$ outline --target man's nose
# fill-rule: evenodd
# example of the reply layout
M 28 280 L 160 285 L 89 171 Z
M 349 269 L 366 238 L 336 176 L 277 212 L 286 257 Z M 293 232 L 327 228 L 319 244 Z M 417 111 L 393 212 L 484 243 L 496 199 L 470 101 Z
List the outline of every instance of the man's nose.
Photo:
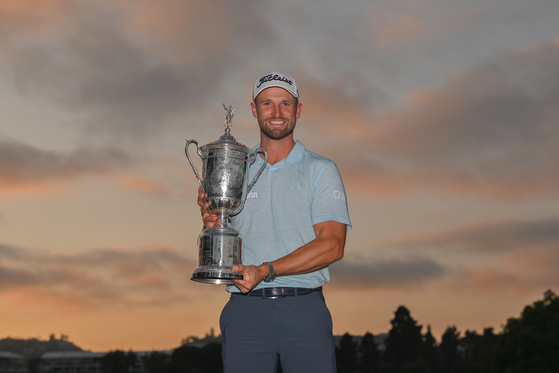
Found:
M 273 113 L 275 117 L 281 117 L 281 109 L 279 105 L 274 105 L 273 108 Z

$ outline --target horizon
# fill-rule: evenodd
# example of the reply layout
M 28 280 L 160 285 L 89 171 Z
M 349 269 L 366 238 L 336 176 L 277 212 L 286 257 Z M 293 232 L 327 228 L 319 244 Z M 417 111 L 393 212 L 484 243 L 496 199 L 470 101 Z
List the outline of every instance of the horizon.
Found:
M 348 233 L 344 259 L 330 266 L 331 280 L 323 289 L 333 318 L 335 335 L 385 332 L 398 306 L 405 305 L 417 321 L 439 338 L 450 324 L 461 330 L 498 329 L 548 290 L 559 290 L 559 167 L 559 96 L 559 2 L 420 0 L 319 2 L 312 0 L 277 2 L 161 0 L 156 3 L 146 0 L 124 1 L 31 0 L 0 2 L 0 300 L 1 335 L 67 335 L 92 350 L 162 350 L 179 343 L 185 337 L 219 329 L 219 316 L 228 296 L 223 287 L 190 281 L 199 254 L 196 242 L 202 226 L 196 200 L 198 183 L 183 152 L 187 138 L 206 144 L 222 136 L 225 113 L 221 103 L 237 107 L 230 131 L 238 141 L 251 147 L 259 142 L 259 131 L 249 106 L 254 81 L 264 73 L 278 69 L 292 75 L 299 87 L 302 109 L 294 134 L 308 149 L 335 161 L 343 178 L 353 229 Z
M 190 335 L 182 339 L 178 346 L 165 349 L 149 349 L 145 350 L 121 349 L 114 349 L 103 351 L 94 351 L 90 349 L 83 348 L 76 342 L 72 341 L 68 335 L 60 334 L 58 339 L 55 333 L 51 333 L 48 339 L 43 339 L 40 337 L 20 337 L 6 336 L 4 337 L 0 336 L 0 341 L 5 339 L 22 340 L 26 341 L 35 340 L 39 342 L 58 341 L 63 341 L 69 343 L 85 352 L 107 352 L 117 350 L 141 352 L 158 351 L 168 351 L 184 345 L 195 344 L 198 342 L 208 340 L 217 339 L 221 338 L 221 333 L 219 329 L 215 330 L 212 327 L 203 337 L 199 335 Z M 471 329 L 462 330 L 458 327 L 456 328 L 460 338 L 464 336 L 466 332 L 474 332 L 480 335 L 483 335 L 484 330 L 469 330 Z M 347 334 L 359 338 L 371 332 L 367 331 L 360 334 L 343 333 L 341 334 L 334 334 L 334 338 L 340 338 Z M 426 334 L 429 326 L 421 323 L 413 317 L 410 309 L 410 316 L 411 316 L 421 328 L 421 332 L 424 336 Z M 501 334 L 503 331 L 504 323 L 499 329 L 492 326 L 488 326 L 482 329 L 491 328 L 495 334 Z M 389 335 L 390 329 L 385 332 L 375 333 L 370 333 L 376 337 Z M 442 337 L 438 338 L 434 333 L 433 337 L 437 343 L 441 343 Z M 532 306 L 538 299 L 524 306 L 523 309 L 527 306 Z M 513 318 L 520 318 L 520 312 L 519 315 Z M 457 325 L 449 325 L 449 327 L 453 326 Z M 406 305 L 400 305 L 404 307 Z

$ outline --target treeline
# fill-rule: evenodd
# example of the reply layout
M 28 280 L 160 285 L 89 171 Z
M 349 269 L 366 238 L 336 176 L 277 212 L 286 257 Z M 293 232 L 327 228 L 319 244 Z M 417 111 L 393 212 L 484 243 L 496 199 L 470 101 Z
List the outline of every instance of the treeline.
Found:
M 146 372 L 153 373 L 219 373 L 223 372 L 223 368 L 221 356 L 221 344 L 213 342 L 201 347 L 197 347 L 184 345 L 176 349 L 170 354 L 159 352 L 154 352 L 140 359 L 133 351 L 126 352 L 119 350 L 108 352 L 101 360 L 101 370 L 105 373 Z M 142 363 L 143 367 L 139 366 Z
M 338 373 L 549 373 L 559 373 L 559 297 L 549 289 L 544 294 L 543 299 L 525 307 L 519 318 L 509 318 L 501 333 L 495 334 L 492 328 L 486 328 L 481 334 L 467 329 L 463 334 L 454 326 L 447 327 L 438 344 L 428 325 L 425 332 L 405 306 L 398 307 L 391 322 L 392 327 L 384 339 L 375 341 L 375 337 L 369 332 L 362 336 L 353 336 L 346 334 L 339 339 L 336 350 Z M 141 372 L 146 373 L 219 373 L 223 371 L 221 356 L 221 344 L 212 341 L 218 338 L 211 338 L 212 342 L 202 347 L 184 344 L 171 352 L 154 352 L 140 357 L 132 351 L 126 352 L 118 350 L 109 352 L 101 359 L 103 373 Z M 0 349 L 25 355 L 28 360 L 30 373 L 36 373 L 40 353 L 45 351 L 80 350 L 63 335 L 59 340 L 52 335 L 48 341 L 31 340 L 25 341 L 8 338 L 0 341 Z
M 485 329 L 482 334 L 467 330 L 462 336 L 455 326 L 449 326 L 443 334 L 438 345 L 429 328 L 423 335 L 422 328 L 411 316 L 409 310 L 402 306 L 398 308 L 391 323 L 392 327 L 381 348 L 369 332 L 358 341 L 349 334 L 343 336 L 337 349 L 338 373 L 530 373 L 559 373 L 559 298 L 549 289 L 542 300 L 525 307 L 519 318 L 511 318 L 507 322 L 501 334 L 495 334 L 492 328 Z
M 429 327 L 422 333 L 423 327 L 414 320 L 406 307 L 400 306 L 391 321 L 392 327 L 382 343 L 377 343 L 373 335 L 368 333 L 363 336 L 353 336 L 346 334 L 340 339 L 336 351 L 338 373 L 537 373 L 559 373 L 559 297 L 549 289 L 543 299 L 525 307 L 520 317 L 509 319 L 500 334 L 495 334 L 492 328 L 486 328 L 480 335 L 475 331 L 466 330 L 462 335 L 455 326 L 448 326 L 438 344 Z M 143 358 L 145 371 L 152 373 L 222 373 L 221 350 L 221 343 L 211 343 L 201 348 L 184 345 L 176 349 L 170 355 L 155 352 Z M 134 371 L 133 365 L 138 362 L 133 352 L 112 351 L 103 358 L 103 370 L 107 373 L 118 373 Z M 280 365 L 277 372 L 281 372 Z

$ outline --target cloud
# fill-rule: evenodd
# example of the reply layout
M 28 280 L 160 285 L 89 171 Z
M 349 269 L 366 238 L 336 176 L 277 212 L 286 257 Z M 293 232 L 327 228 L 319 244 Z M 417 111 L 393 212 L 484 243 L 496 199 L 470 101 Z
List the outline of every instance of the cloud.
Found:
M 58 304 L 65 304 L 84 309 L 107 307 L 113 305 L 125 306 L 141 305 L 156 306 L 167 305 L 185 301 L 187 297 L 183 288 L 188 279 L 184 274 L 191 273 L 195 265 L 174 250 L 160 245 L 152 245 L 132 250 L 114 249 L 99 249 L 73 254 L 37 252 L 10 247 L 0 246 L 0 294 L 20 304 L 33 302 L 37 297 Z
M 38 192 L 49 190 L 51 182 L 63 182 L 74 181 L 81 176 L 107 174 L 124 165 L 129 165 L 134 162 L 123 152 L 114 148 L 92 149 L 85 149 L 81 148 L 69 153 L 42 150 L 31 146 L 16 142 L 0 140 L 0 188 L 2 192 L 17 192 L 23 190 Z
M 453 291 L 485 292 L 490 293 L 509 292 L 526 294 L 546 288 L 559 286 L 559 274 L 557 270 L 559 263 L 559 218 L 555 216 L 536 220 L 509 220 L 478 223 L 429 234 L 415 235 L 381 245 L 391 251 L 407 252 L 411 250 L 421 253 L 435 255 L 444 265 L 446 277 L 443 287 Z M 446 263 L 449 257 L 453 263 Z
M 168 194 L 167 188 L 162 184 L 158 182 L 147 180 L 147 179 L 135 176 L 122 176 L 119 181 L 120 185 L 129 190 L 137 191 L 143 193 L 155 195 L 164 195 Z
M 452 291 L 497 294 L 510 293 L 526 295 L 545 289 L 559 287 L 559 275 L 557 271 L 557 265 L 559 257 L 555 251 L 547 250 L 535 253 L 524 252 L 519 255 L 506 256 L 497 261 L 492 262 L 491 265 L 483 265 L 461 270 L 453 271 L 444 287 Z M 530 259 L 524 262 L 517 262 L 521 259 Z
M 378 259 L 368 262 L 354 262 L 346 259 L 332 265 L 330 268 L 333 280 L 333 286 L 376 289 L 407 289 L 420 287 L 427 282 L 439 279 L 445 274 L 446 270 L 444 267 L 431 259 L 426 257 L 414 256 L 410 257 L 397 259 Z
M 333 131 L 338 128 L 337 137 L 331 137 L 323 147 L 330 156 L 338 161 L 349 187 L 375 194 L 398 194 L 411 190 L 426 189 L 455 194 L 478 194 L 503 199 L 556 195 L 559 190 L 559 170 L 553 161 L 559 158 L 559 109 L 559 42 L 554 41 L 547 44 L 505 53 L 477 67 L 455 72 L 442 87 L 417 90 L 409 94 L 403 104 L 387 111 L 370 113 L 361 106 L 344 105 L 343 94 L 332 95 L 329 101 L 336 102 L 328 111 L 335 113 L 333 117 L 312 123 L 312 131 Z
M 555 216 L 536 220 L 507 220 L 484 222 L 480 222 L 439 232 L 411 236 L 389 243 L 388 246 L 397 247 L 419 248 L 441 250 L 457 250 L 475 253 L 504 253 L 516 251 L 530 252 L 535 249 L 548 248 L 556 248 L 559 244 L 559 217 Z
M 301 87 L 303 102 L 303 118 L 297 132 L 314 148 L 337 161 L 349 188 L 374 195 L 396 195 L 420 188 L 456 194 L 480 194 L 497 198 L 524 198 L 557 194 L 559 173 L 552 160 L 559 156 L 559 137 L 555 124 L 558 119 L 559 44 L 555 41 L 499 54 L 479 65 L 456 71 L 440 87 L 419 89 L 408 94 L 402 102 L 394 101 L 378 82 L 378 77 L 397 75 L 385 58 L 374 48 L 362 48 L 370 34 L 363 31 L 372 24 L 386 45 L 403 42 L 421 33 L 426 26 L 420 14 L 382 9 L 391 19 L 381 24 L 357 11 L 342 14 L 345 23 L 354 20 L 355 28 L 346 28 L 313 18 L 312 7 L 290 4 L 293 17 L 287 17 L 268 1 L 255 6 L 246 0 L 233 3 L 220 1 L 125 1 L 107 6 L 107 2 L 67 2 L 54 0 L 33 6 L 13 4 L 0 6 L 0 42 L 6 52 L 1 59 L 13 72 L 14 80 L 22 92 L 51 100 L 75 115 L 74 128 L 104 144 L 126 148 L 129 153 L 148 147 L 159 148 L 165 135 L 185 126 L 201 127 L 196 119 L 185 122 L 179 118 L 201 118 L 208 102 L 248 87 L 264 66 L 291 68 Z M 296 59 L 280 54 L 269 60 L 270 52 L 282 47 L 289 38 L 288 28 L 277 28 L 285 17 L 297 32 L 303 24 L 312 25 L 311 36 L 301 36 L 301 45 L 314 46 L 303 54 L 295 50 Z M 347 43 L 356 33 L 360 29 L 359 44 Z M 331 42 L 341 48 L 331 57 Z M 331 36 L 326 44 L 319 35 Z
M 427 27 L 424 22 L 407 14 L 400 14 L 388 12 L 385 16 L 385 23 L 377 23 L 373 24 L 373 29 L 376 35 L 377 43 L 380 48 L 383 49 L 389 50 L 396 45 L 409 42 L 425 31 Z
M 78 119 L 74 123 L 89 137 L 100 139 L 106 143 L 150 143 L 178 124 L 173 120 L 189 111 L 198 112 L 208 98 L 223 89 L 223 84 L 235 79 L 239 66 L 246 68 L 245 54 L 249 49 L 259 55 L 258 46 L 274 38 L 269 25 L 259 16 L 268 9 L 265 4 L 255 7 L 248 1 L 231 2 L 190 0 L 186 1 L 164 0 L 155 4 L 149 1 L 124 1 L 107 6 L 108 2 L 49 2 L 50 6 L 0 8 L 0 18 L 15 16 L 3 29 L 0 40 L 6 51 L 3 59 L 13 72 L 15 84 L 26 94 L 45 97 L 72 112 Z M 71 16 L 50 16 L 58 10 Z

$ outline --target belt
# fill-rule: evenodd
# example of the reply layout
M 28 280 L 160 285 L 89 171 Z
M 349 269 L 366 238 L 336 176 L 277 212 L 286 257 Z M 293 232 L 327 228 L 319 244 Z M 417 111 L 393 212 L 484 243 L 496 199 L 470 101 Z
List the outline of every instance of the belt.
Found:
M 251 291 L 245 294 L 239 293 L 232 293 L 235 294 L 247 296 L 256 296 L 260 297 L 264 299 L 276 299 L 281 297 L 283 298 L 289 296 L 298 296 L 310 294 L 316 292 L 322 291 L 322 287 L 312 288 L 303 288 L 281 287 L 273 287 L 269 288 L 263 288 Z

